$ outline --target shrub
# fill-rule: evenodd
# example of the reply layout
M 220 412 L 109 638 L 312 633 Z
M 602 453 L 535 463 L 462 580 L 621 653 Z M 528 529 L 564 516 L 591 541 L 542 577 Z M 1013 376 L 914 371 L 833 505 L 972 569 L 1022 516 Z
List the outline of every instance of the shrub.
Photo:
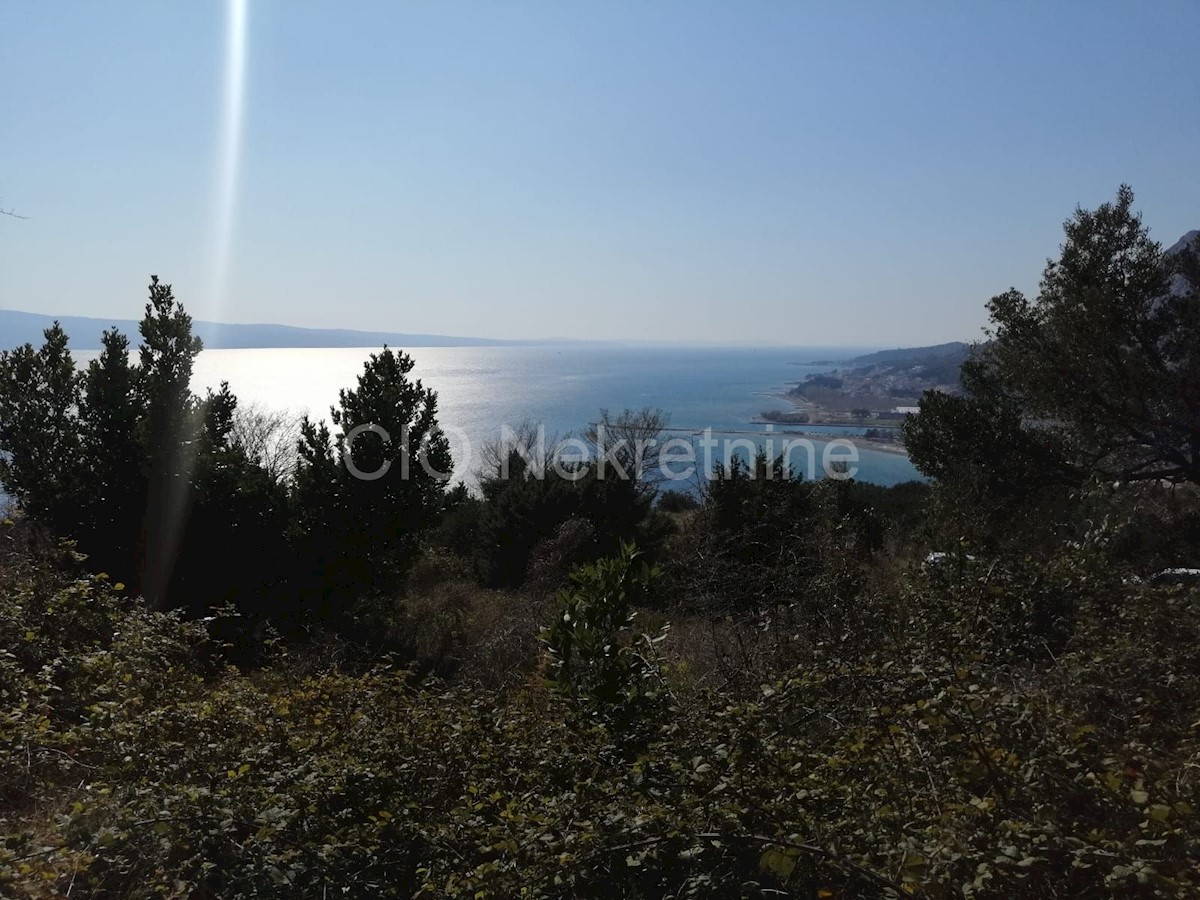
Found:
M 622 544 L 619 554 L 579 568 L 571 575 L 572 587 L 560 591 L 553 618 L 542 635 L 551 656 L 551 677 L 555 684 L 572 696 L 583 696 L 602 703 L 631 705 L 657 696 L 661 678 L 653 661 L 654 645 L 663 640 L 664 632 L 654 637 L 631 633 L 636 613 L 634 607 L 651 592 L 660 570 L 650 566 L 631 544 Z
M 618 552 L 621 541 L 637 541 L 649 553 L 660 544 L 666 524 L 651 513 L 652 496 L 640 490 L 636 482 L 618 478 L 598 478 L 594 470 L 577 479 L 565 478 L 553 472 L 539 473 L 518 470 L 511 478 L 484 482 L 484 506 L 480 514 L 476 558 L 477 572 L 481 583 L 489 587 L 514 588 L 523 585 L 540 544 L 554 539 L 564 524 L 573 518 L 588 523 L 594 536 L 590 542 L 589 559 Z
M 656 508 L 660 511 L 666 513 L 680 513 L 689 512 L 699 508 L 702 503 L 693 495 L 683 491 L 671 490 L 660 492 L 657 501 Z
M 1193 859 L 1200 780 L 1193 775 L 1200 748 L 1192 723 L 1200 719 L 1200 595 L 1193 591 L 1121 585 L 1096 554 L 1075 553 L 1042 582 L 1074 595 L 1073 627 L 1059 654 L 1011 653 L 1004 644 L 1024 613 L 997 631 L 978 630 L 1037 582 L 1017 561 L 964 574 L 961 583 L 913 578 L 901 598 L 860 594 L 858 602 L 904 627 L 864 629 L 855 641 L 817 641 L 806 659 L 769 677 L 748 697 L 713 689 L 625 711 L 628 692 L 648 698 L 653 660 L 643 638 L 629 642 L 629 612 L 655 580 L 630 547 L 621 556 L 584 569 L 559 608 L 555 644 L 572 660 L 565 692 L 549 691 L 533 678 L 502 690 L 414 681 L 406 670 L 385 665 L 356 673 L 300 666 L 286 653 L 252 674 L 221 666 L 205 625 L 151 612 L 108 579 L 82 577 L 71 555 L 51 562 L 9 557 L 0 578 L 0 744 L 0 893 L 7 897 L 510 897 L 941 897 L 996 898 L 1193 896 L 1200 887 Z M 592 687 L 617 703 L 595 703 Z

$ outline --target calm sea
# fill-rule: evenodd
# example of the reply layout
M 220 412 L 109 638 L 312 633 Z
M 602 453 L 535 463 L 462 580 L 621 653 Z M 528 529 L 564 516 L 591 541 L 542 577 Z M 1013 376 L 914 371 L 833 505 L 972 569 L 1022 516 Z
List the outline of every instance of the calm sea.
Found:
M 791 408 L 787 401 L 772 397 L 809 373 L 829 368 L 801 365 L 810 360 L 852 356 L 863 348 L 740 348 L 564 345 L 560 346 L 414 348 L 410 353 L 415 363 L 413 375 L 438 393 L 439 420 L 449 434 L 457 465 L 455 476 L 473 483 L 479 446 L 500 436 L 503 425 L 513 427 L 527 420 L 545 426 L 548 438 L 580 432 L 606 408 L 615 414 L 625 408 L 657 407 L 667 412 L 676 435 L 690 438 L 708 428 L 723 439 L 743 438 L 760 445 L 770 439 L 778 452 L 784 428 L 751 424 L 763 410 Z M 353 387 L 367 357 L 379 349 L 275 349 L 205 350 L 197 360 L 193 387 L 201 391 L 227 380 L 239 400 L 327 419 L 340 388 Z M 893 484 L 921 477 L 905 456 L 874 450 L 860 446 L 857 478 L 882 484 Z M 794 451 L 792 459 L 811 477 L 805 452 Z M 819 461 L 825 442 L 814 440 L 820 477 Z
M 783 442 L 797 437 L 785 427 L 753 424 L 764 410 L 792 408 L 790 402 L 776 397 L 808 373 L 829 370 L 828 366 L 803 365 L 808 361 L 852 356 L 875 348 L 733 348 L 632 346 L 514 346 L 506 347 L 430 347 L 413 349 L 414 376 L 438 393 L 439 421 L 448 433 L 456 466 L 454 478 L 475 485 L 480 447 L 499 438 L 503 428 L 530 422 L 544 426 L 548 443 L 581 432 L 606 408 L 615 414 L 626 408 L 657 407 L 669 414 L 672 435 L 692 442 L 698 467 L 705 473 L 704 460 L 722 461 L 729 451 L 745 457 L 749 446 L 765 447 L 775 456 L 784 449 Z M 240 402 L 326 419 L 342 388 L 353 387 L 366 359 L 380 348 L 205 350 L 196 361 L 192 388 L 200 392 L 227 381 Z M 856 478 L 885 485 L 923 479 L 905 455 L 859 446 Z M 821 477 L 826 440 L 812 437 L 810 446 L 789 452 L 793 467 L 807 477 Z M 862 429 L 813 427 L 806 429 L 853 441 Z M 699 443 L 706 428 L 721 442 L 706 452 Z M 94 352 L 75 352 L 80 367 L 98 354 Z

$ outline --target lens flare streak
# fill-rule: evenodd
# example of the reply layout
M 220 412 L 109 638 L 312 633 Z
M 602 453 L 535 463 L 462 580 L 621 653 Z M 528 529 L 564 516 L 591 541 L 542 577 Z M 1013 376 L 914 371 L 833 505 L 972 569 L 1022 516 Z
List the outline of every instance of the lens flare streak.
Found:
M 221 321 L 220 313 L 225 305 L 232 248 L 240 163 L 242 152 L 248 18 L 248 0 L 227 0 L 222 124 L 217 159 L 212 241 L 212 263 L 209 304 L 210 318 Z
M 207 307 L 210 319 L 221 321 L 227 295 L 242 142 L 247 26 L 247 0 L 228 0 L 226 7 L 226 29 L 222 125 L 217 153 L 211 239 L 211 266 Z M 185 439 L 175 458 L 164 447 L 149 487 L 145 524 L 146 541 L 142 591 L 151 605 L 160 606 L 168 603 L 168 592 L 180 545 L 187 527 L 191 501 L 191 475 L 195 467 L 194 442 Z

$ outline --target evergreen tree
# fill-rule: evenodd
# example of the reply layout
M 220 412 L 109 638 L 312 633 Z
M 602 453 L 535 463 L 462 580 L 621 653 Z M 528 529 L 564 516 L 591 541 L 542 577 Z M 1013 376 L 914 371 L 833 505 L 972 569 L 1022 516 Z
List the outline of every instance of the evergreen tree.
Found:
M 140 441 L 147 452 L 148 472 L 147 498 L 142 533 L 141 590 L 153 605 L 163 604 L 190 511 L 192 468 L 195 462 L 198 402 L 189 388 L 194 361 L 202 349 L 202 341 L 191 333 L 191 318 L 175 300 L 171 286 L 152 276 L 149 297 L 140 326 L 142 338 L 137 388 L 143 415 L 140 424 Z
M 343 389 L 330 413 L 336 436 L 324 425 L 305 419 L 301 426 L 300 457 L 292 499 L 292 539 L 298 554 L 298 565 L 310 574 L 308 596 L 320 616 L 335 620 L 348 612 L 346 605 L 359 595 L 397 590 L 414 561 L 422 534 L 435 524 L 443 508 L 452 465 L 448 443 L 437 423 L 437 394 L 410 376 L 415 362 L 406 354 L 386 347 L 367 361 L 354 389 Z
M 1162 479 L 1200 483 L 1200 312 L 1187 273 L 1196 271 L 1195 244 L 1166 255 L 1133 210 L 1133 191 L 1123 184 L 1115 200 L 1092 211 L 1078 209 L 1065 225 L 1060 257 L 1045 267 L 1038 296 L 1031 302 L 1015 289 L 994 297 L 988 304 L 991 322 L 988 341 L 963 368 L 965 397 L 949 399 L 927 392 L 920 412 L 905 423 L 905 439 L 914 463 L 927 474 L 977 485 L 1023 485 L 1029 493 L 1048 483 L 1077 484 L 1092 476 L 1121 481 Z
M 81 434 L 81 469 L 88 473 L 87 485 L 80 497 L 84 520 L 78 536 L 87 551 L 97 563 L 131 578 L 136 570 L 137 541 L 146 500 L 146 484 L 142 450 L 138 438 L 138 422 L 141 414 L 137 394 L 137 370 L 129 362 L 129 339 L 114 328 L 103 333 L 101 355 L 90 362 L 84 374 L 79 413 Z
M 493 587 L 518 587 L 525 582 L 539 547 L 554 540 L 568 520 L 577 520 L 587 524 L 585 540 L 570 549 L 575 562 L 586 562 L 619 552 L 623 543 L 636 542 L 650 558 L 659 548 L 671 522 L 652 511 L 656 488 L 643 477 L 646 472 L 628 457 L 602 468 L 597 457 L 611 448 L 596 440 L 594 430 L 590 435 L 593 458 L 570 463 L 560 458 L 557 465 L 548 465 L 533 453 L 536 436 L 531 425 L 521 427 L 512 446 L 492 448 L 485 453 L 492 465 L 481 480 L 484 501 L 479 512 L 475 551 L 476 574 L 482 584 Z M 610 418 L 603 411 L 601 421 Z
M 197 613 L 228 600 L 240 603 L 246 611 L 263 611 L 267 590 L 280 581 L 284 570 L 284 490 L 231 438 L 236 399 L 225 385 L 202 400 L 190 391 L 193 362 L 203 345 L 192 333 L 191 318 L 174 298 L 171 286 L 153 277 L 141 327 L 142 340 L 136 365 L 129 360 L 129 340 L 114 329 L 104 333 L 102 353 L 79 375 L 67 347 L 67 336 L 57 324 L 45 332 L 46 343 L 36 352 L 30 344 L 0 355 L 0 482 L 30 517 L 58 534 L 75 540 L 94 568 L 112 573 L 157 606 L 181 606 Z
M 56 322 L 44 332 L 45 342 L 38 351 L 30 344 L 0 353 L 0 482 L 30 515 L 58 531 L 74 524 L 78 486 L 80 434 L 76 417 L 81 385 L 63 328 Z

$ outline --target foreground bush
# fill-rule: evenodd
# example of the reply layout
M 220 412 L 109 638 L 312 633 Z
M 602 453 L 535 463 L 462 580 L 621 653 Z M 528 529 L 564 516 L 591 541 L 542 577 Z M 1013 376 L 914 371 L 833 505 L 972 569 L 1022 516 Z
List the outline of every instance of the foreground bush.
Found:
M 416 682 L 403 668 L 301 675 L 284 653 L 268 668 L 247 674 L 224 665 L 210 634 L 219 621 L 189 624 L 145 609 L 104 578 L 77 577 L 69 557 L 49 563 L 5 562 L 0 600 L 2 788 L 0 895 L 148 897 L 603 897 L 714 896 L 868 897 L 904 893 L 934 897 L 1187 896 L 1199 888 L 1195 865 L 1200 627 L 1194 593 L 1123 586 L 1084 557 L 1067 558 L 1052 572 L 1019 561 L 910 577 L 905 596 L 873 600 L 896 624 L 895 637 L 815 644 L 806 660 L 743 699 L 716 692 L 663 697 L 637 728 L 615 727 L 588 698 L 570 699 L 535 675 L 505 691 Z M 1065 634 L 1054 653 L 1037 636 L 1045 620 Z M 579 586 L 609 584 L 599 569 Z

